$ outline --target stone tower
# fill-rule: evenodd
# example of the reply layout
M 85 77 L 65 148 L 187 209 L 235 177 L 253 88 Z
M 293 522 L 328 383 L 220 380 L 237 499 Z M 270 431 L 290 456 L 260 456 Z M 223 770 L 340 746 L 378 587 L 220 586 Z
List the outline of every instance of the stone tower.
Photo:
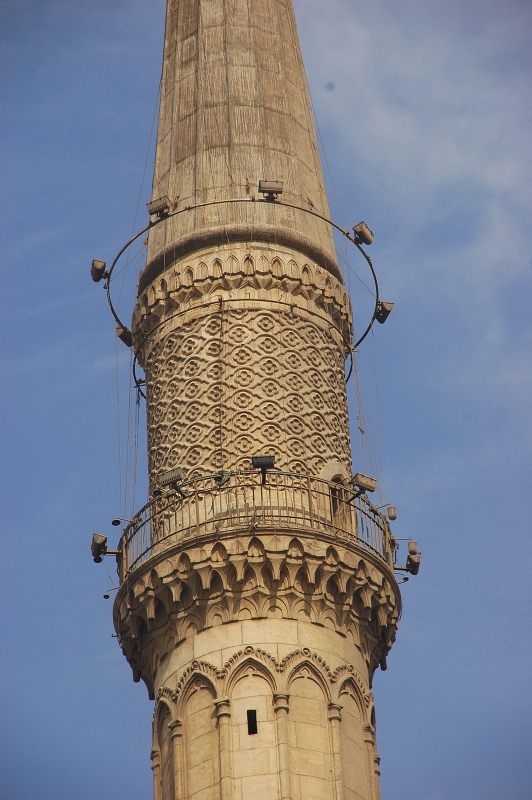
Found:
M 352 346 L 351 308 L 336 261 L 331 226 L 312 214 L 329 214 L 291 0 L 168 0 L 160 113 L 153 190 L 153 222 L 133 320 L 134 349 L 146 379 L 150 500 L 125 528 L 119 545 L 121 582 L 114 607 L 115 629 L 136 680 L 143 679 L 155 704 L 152 752 L 155 800 L 379 800 L 378 772 L 371 677 L 391 647 L 400 610 L 400 595 L 393 573 L 390 532 L 385 518 L 353 486 L 344 364 Z M 282 195 L 257 193 L 260 180 L 282 182 Z

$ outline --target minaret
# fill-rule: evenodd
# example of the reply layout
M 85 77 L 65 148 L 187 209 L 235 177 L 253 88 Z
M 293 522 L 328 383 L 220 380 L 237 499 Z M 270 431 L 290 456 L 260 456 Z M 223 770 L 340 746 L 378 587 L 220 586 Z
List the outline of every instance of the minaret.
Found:
M 335 257 L 331 227 L 320 218 L 329 214 L 291 0 L 168 0 L 161 101 L 153 190 L 147 264 L 140 278 L 132 329 L 135 354 L 146 375 L 150 501 L 125 528 L 120 544 L 121 583 L 114 606 L 115 629 L 136 681 L 142 678 L 155 702 L 152 752 L 155 800 L 379 800 L 379 773 L 371 677 L 392 646 L 400 609 L 399 589 L 394 578 L 390 532 L 386 519 L 353 484 L 344 364 L 352 346 L 351 307 Z

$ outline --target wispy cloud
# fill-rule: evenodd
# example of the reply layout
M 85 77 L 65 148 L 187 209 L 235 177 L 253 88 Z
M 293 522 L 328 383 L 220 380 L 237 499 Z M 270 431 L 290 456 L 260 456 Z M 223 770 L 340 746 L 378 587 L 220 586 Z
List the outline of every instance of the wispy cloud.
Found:
M 442 334 L 453 363 L 453 380 L 446 388 L 489 392 L 494 402 L 510 398 L 525 414 L 531 385 L 529 354 L 531 328 L 521 316 L 518 336 L 510 305 L 502 302 L 502 295 L 516 285 L 515 293 L 532 288 L 530 273 L 532 185 L 531 108 L 525 65 L 531 61 L 532 6 L 517 1 L 504 4 L 476 2 L 375 2 L 370 5 L 342 0 L 295 2 L 310 84 L 321 127 L 337 145 L 327 154 L 341 191 L 350 183 L 354 190 L 347 204 L 370 207 L 381 229 L 380 272 L 393 298 L 415 306 L 421 320 L 427 323 L 425 339 L 441 349 Z M 453 328 L 463 336 L 464 346 L 449 344 Z

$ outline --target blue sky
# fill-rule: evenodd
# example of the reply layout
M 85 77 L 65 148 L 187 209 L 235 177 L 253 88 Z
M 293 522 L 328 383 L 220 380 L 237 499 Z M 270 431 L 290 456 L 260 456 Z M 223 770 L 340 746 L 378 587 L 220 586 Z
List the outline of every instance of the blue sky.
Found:
M 330 189 L 332 217 L 348 226 L 364 218 L 376 234 L 371 250 L 384 298 L 396 301 L 392 316 L 361 349 L 357 362 L 379 450 L 372 353 L 375 349 L 387 500 L 398 506 L 395 535 L 415 537 L 424 555 L 420 575 L 403 587 L 404 613 L 387 672 L 375 675 L 383 800 L 526 800 L 532 784 L 531 747 L 530 505 L 531 273 L 531 116 L 532 6 L 525 1 L 296 0 L 295 7 L 312 95 L 339 208 Z M 110 520 L 125 509 L 118 471 L 116 342 L 102 289 L 89 280 L 91 258 L 109 259 L 144 221 L 151 177 L 149 166 L 134 223 L 159 83 L 164 22 L 164 0 L 69 1 L 5 0 L 1 3 L 3 68 L 3 263 L 1 372 L 3 377 L 2 712 L 2 796 L 10 800 L 143 800 L 151 794 L 150 723 L 152 708 L 143 685 L 136 685 L 112 635 L 111 603 L 101 597 L 111 584 L 103 568 L 91 562 L 89 544 L 94 529 L 115 536 Z M 118 349 L 122 431 L 121 462 L 125 473 L 129 375 L 124 353 Z M 364 320 L 364 290 L 350 277 L 356 319 Z M 134 274 L 122 300 L 126 314 L 134 289 Z M 353 451 L 359 452 L 353 424 Z

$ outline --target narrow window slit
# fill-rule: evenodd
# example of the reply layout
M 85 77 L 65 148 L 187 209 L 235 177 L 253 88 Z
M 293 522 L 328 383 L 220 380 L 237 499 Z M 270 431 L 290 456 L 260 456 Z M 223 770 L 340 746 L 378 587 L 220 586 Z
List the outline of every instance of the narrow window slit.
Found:
M 253 735 L 258 733 L 257 725 L 257 715 L 256 710 L 247 710 L 247 715 L 248 735 Z

